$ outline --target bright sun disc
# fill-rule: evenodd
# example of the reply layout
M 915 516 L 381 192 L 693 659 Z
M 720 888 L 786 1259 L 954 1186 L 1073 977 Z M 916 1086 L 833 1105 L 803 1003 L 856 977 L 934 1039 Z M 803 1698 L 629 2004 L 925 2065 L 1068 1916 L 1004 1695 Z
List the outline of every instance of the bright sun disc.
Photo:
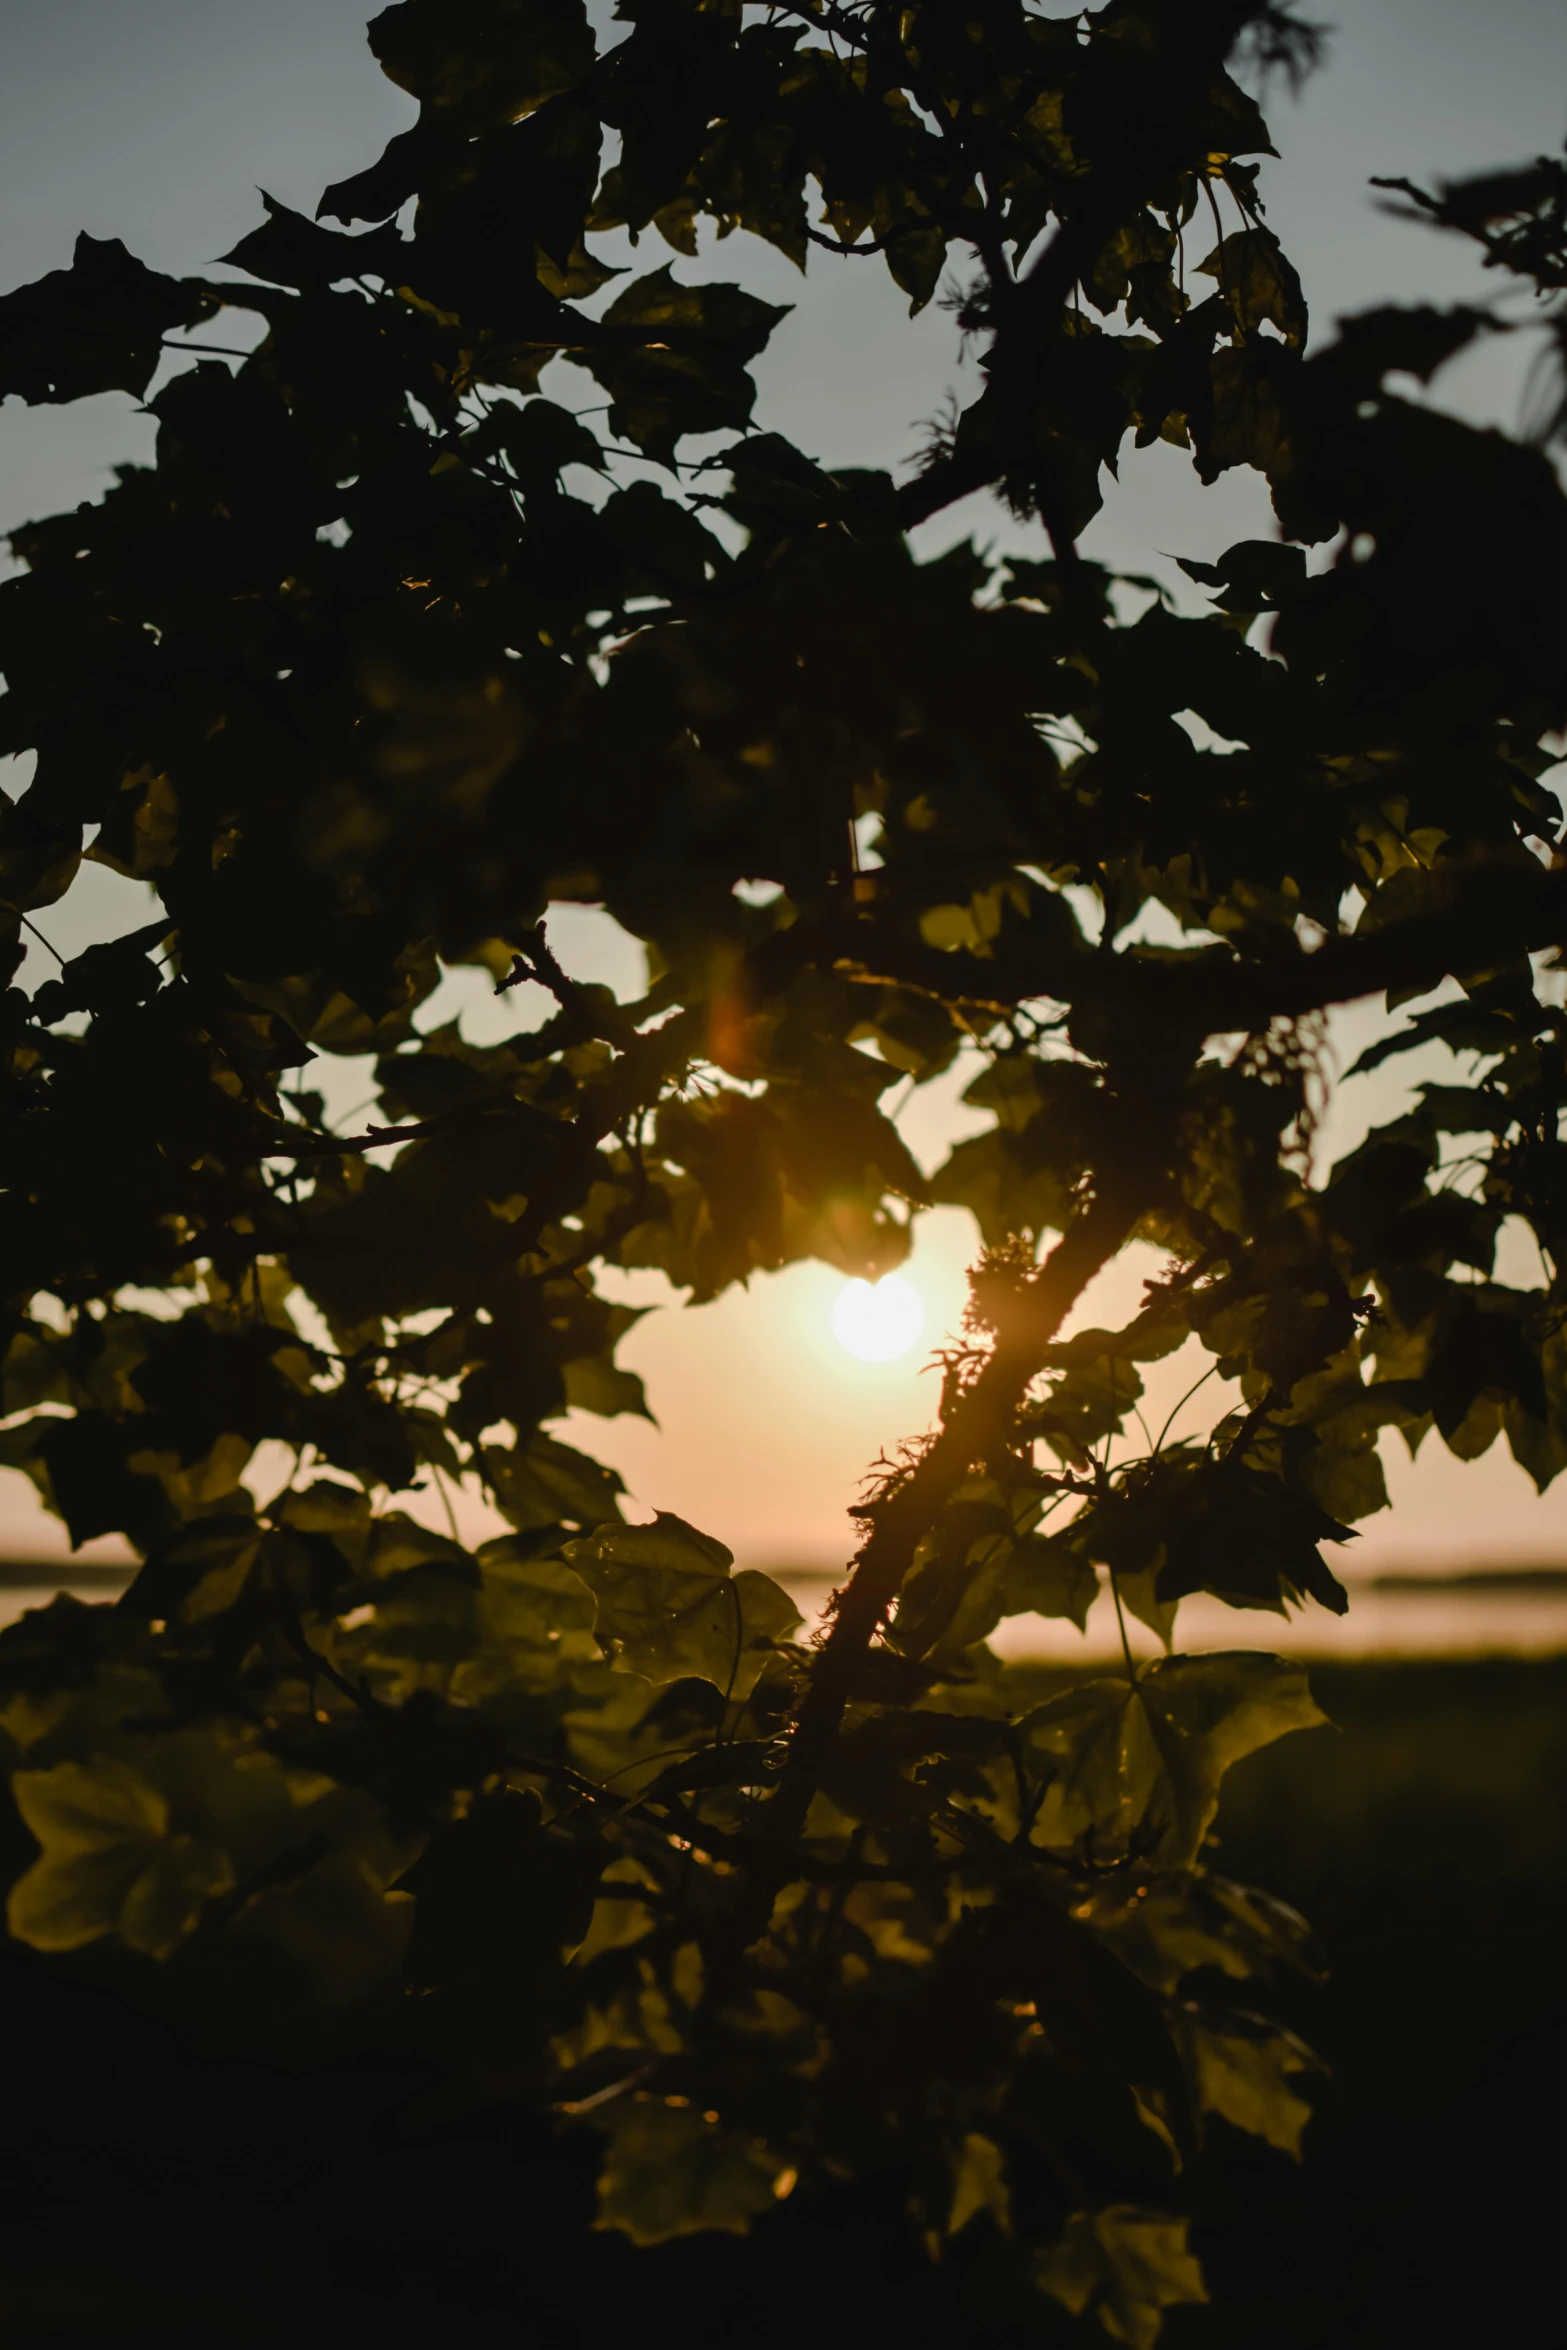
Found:
M 905 1354 L 916 1344 L 924 1325 L 924 1310 L 919 1295 L 908 1281 L 895 1274 L 883 1277 L 874 1286 L 861 1278 L 849 1281 L 840 1292 L 833 1307 L 832 1326 L 838 1341 L 851 1354 L 867 1362 L 889 1362 Z

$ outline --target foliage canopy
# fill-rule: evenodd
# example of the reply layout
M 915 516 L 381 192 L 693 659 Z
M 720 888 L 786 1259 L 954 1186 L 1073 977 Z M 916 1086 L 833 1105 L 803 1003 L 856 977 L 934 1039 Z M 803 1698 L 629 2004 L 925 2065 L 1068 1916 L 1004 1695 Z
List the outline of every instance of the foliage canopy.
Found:
M 107 239 L 0 303 L 0 390 L 34 402 L 145 394 L 159 440 L 100 502 L 21 529 L 0 603 L 0 749 L 37 758 L 0 831 L 12 950 L 90 858 L 153 885 L 157 918 L 5 1000 L 3 1450 L 80 1540 L 123 1531 L 145 1562 L 117 1607 L 58 1600 L 0 1637 L 18 1859 L 9 1929 L 40 1952 L 119 1950 L 129 1996 L 157 1961 L 260 2042 L 396 2044 L 429 2071 L 428 2110 L 513 2097 L 603 2136 L 600 2221 L 640 2242 L 753 2224 L 783 2196 L 894 2176 L 915 2227 L 1041 2321 L 1055 2306 L 1139 2347 L 1204 2286 L 1187 2240 L 1190 2183 L 1209 2116 L 1299 2151 L 1311 2054 L 1250 2004 L 1271 1968 L 1315 1963 L 1300 1920 L 1212 1870 L 1204 1848 L 1227 1767 L 1318 1715 L 1298 1667 L 1239 1649 L 1062 1690 L 996 1661 L 986 1637 L 1011 1614 L 1081 1617 L 1099 1579 L 1164 1636 L 1195 1591 L 1256 1611 L 1346 1601 L 1320 1550 L 1381 1504 L 1380 1429 L 1476 1455 L 1501 1436 L 1542 1487 L 1567 1460 L 1562 1286 L 1567 1021 L 1540 956 L 1567 935 L 1547 737 L 1567 719 L 1567 511 L 1544 446 L 1473 429 L 1405 390 L 1497 322 L 1483 310 L 1378 309 L 1308 356 L 1306 301 L 1258 193 L 1269 141 L 1246 68 L 1310 63 L 1310 29 L 1254 0 L 1122 0 L 1067 18 L 1012 0 L 763 6 L 627 0 L 602 44 L 577 0 L 397 0 L 370 41 L 419 118 L 306 220 L 273 201 L 217 279 L 171 280 Z M 679 1518 L 624 1523 L 617 1477 L 549 1432 L 567 1408 L 645 1409 L 599 1269 L 654 1267 L 696 1301 L 799 1256 L 886 1271 L 932 1200 L 971 1209 L 985 1243 L 933 1433 L 907 1446 L 856 1512 L 863 1539 L 824 1638 L 807 1643 L 788 1595 Z M 681 274 L 704 228 L 889 273 L 916 311 L 947 281 L 985 382 L 906 479 L 824 467 L 754 420 L 751 366 L 785 315 L 740 286 Z M 1196 616 L 1076 553 L 1128 436 L 1267 475 L 1281 534 L 1185 569 L 1211 596 Z M 1455 1072 L 1319 1180 L 1308 1165 L 1321 1014 L 1380 992 L 1425 1003 L 1366 1063 L 1443 1042 Z M 1567 283 L 1560 165 L 1403 198 L 1551 297 Z M 1148 1365 L 1195 1337 L 1241 1396 L 1204 1439 L 1122 1446 Z M 648 949 L 648 992 L 630 1005 L 562 970 L 541 921 L 554 901 L 600 902 Z M 927 1180 L 882 1104 L 968 1052 L 988 1126 Z M 549 1015 L 488 1048 L 418 1020 L 446 965 L 540 985 Z M 1043 523 L 1049 558 L 915 557 L 909 531 L 982 488 Z M 1125 1328 L 1061 1333 L 1087 1283 L 1135 1239 L 1168 1262 Z M 476 1479 L 513 1530 L 472 1552 L 396 1506 L 409 1487 Z M 304 1075 L 317 1055 L 373 1055 L 379 1120 L 336 1132 Z M 1494 1275 L 1508 1218 L 1539 1241 L 1539 1287 Z M 248 356 L 201 341 L 224 311 L 260 321 Z M 263 1445 L 294 1462 L 271 1497 L 244 1480 Z

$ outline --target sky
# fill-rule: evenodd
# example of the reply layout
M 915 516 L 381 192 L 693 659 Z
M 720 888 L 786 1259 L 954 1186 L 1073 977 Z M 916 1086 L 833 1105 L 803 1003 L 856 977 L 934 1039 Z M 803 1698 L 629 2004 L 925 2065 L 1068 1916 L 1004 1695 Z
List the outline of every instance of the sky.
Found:
M 368 56 L 358 0 L 0 0 L 0 287 L 66 264 L 76 231 L 120 237 L 147 263 L 176 273 L 210 268 L 258 219 L 257 187 L 311 213 L 324 184 L 364 166 L 413 111 Z M 900 1360 L 871 1366 L 844 1352 L 831 1328 L 843 1278 L 825 1266 L 796 1266 L 695 1311 L 655 1310 L 635 1328 L 621 1357 L 645 1376 L 659 1423 L 584 1420 L 566 1432 L 622 1469 L 639 1512 L 668 1507 L 725 1539 L 745 1564 L 838 1566 L 853 1542 L 847 1512 L 873 1459 L 931 1423 L 936 1399 L 928 1348 L 957 1324 L 974 1233 L 956 1210 L 924 1217 L 909 1275 L 925 1311 L 921 1340 Z M 1556 0 L 1340 0 L 1327 65 L 1297 101 L 1279 87 L 1266 106 L 1282 159 L 1264 168 L 1268 217 L 1304 276 L 1319 342 L 1336 316 L 1389 299 L 1463 300 L 1495 290 L 1462 249 L 1382 214 L 1369 176 L 1454 176 L 1559 147 L 1567 128 L 1567 10 Z M 953 323 L 934 306 L 914 323 L 882 274 L 815 255 L 809 275 L 739 237 L 680 269 L 737 276 L 767 298 L 796 304 L 758 366 L 758 415 L 829 465 L 902 465 L 949 389 L 965 397 L 976 379 L 957 364 Z M 1415 1464 L 1389 1439 L 1390 1511 L 1367 1521 L 1344 1572 L 1567 1558 L 1567 1502 L 1534 1491 L 1502 1450 L 1461 1466 L 1430 1440 Z M 1129 456 L 1084 549 L 1108 563 L 1178 581 L 1173 554 L 1212 559 L 1237 538 L 1271 530 L 1264 485 L 1247 474 L 1202 491 L 1183 455 L 1162 446 Z M 98 495 L 114 463 L 151 454 L 150 420 L 113 394 L 61 410 L 0 403 L 0 529 Z M 1528 360 L 1523 337 L 1484 346 L 1440 379 L 1440 398 L 1482 422 L 1518 423 Z M 64 954 L 147 919 L 136 887 L 91 867 L 48 925 Z M 568 968 L 640 992 L 639 950 L 590 909 L 562 909 L 551 935 Z M 15 1472 L 0 1472 L 0 1553 L 59 1556 L 66 1542 Z M 933 1165 L 970 1120 L 949 1084 L 914 1099 L 904 1128 L 917 1157 Z M 1399 1106 L 1387 1083 L 1345 1085 L 1321 1150 L 1324 1165 Z M 972 533 L 983 544 L 1039 553 L 1031 529 L 976 501 L 926 527 L 927 543 Z M 1081 1304 L 1080 1325 L 1123 1320 L 1155 1262 L 1125 1260 Z M 476 1037 L 498 1016 L 473 974 L 454 974 L 421 1024 L 460 1013 Z M 1195 1368 L 1163 1366 L 1144 1411 L 1162 1418 Z M 1339 1066 L 1347 1066 L 1375 1020 L 1360 1007 L 1334 1031 Z M 369 1089 L 347 1068 L 334 1089 L 345 1108 Z M 503 1017 L 524 1026 L 533 1014 L 513 995 Z M 626 1295 L 656 1304 L 651 1276 Z M 1507 1278 L 1531 1278 L 1522 1259 L 1504 1265 Z

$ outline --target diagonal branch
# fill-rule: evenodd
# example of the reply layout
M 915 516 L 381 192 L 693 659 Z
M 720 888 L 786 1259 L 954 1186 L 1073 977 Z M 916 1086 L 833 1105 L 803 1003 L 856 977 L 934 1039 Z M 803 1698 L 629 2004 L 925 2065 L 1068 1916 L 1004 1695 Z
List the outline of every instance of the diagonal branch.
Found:
M 1157 1172 L 1145 1162 L 1105 1188 L 1083 1208 L 1026 1288 L 1021 1316 L 1005 1333 L 973 1385 L 960 1395 L 937 1439 L 903 1481 L 870 1508 L 871 1531 L 862 1546 L 798 1713 L 788 1759 L 767 1811 L 764 1838 L 775 1868 L 792 1852 L 828 1764 L 863 1656 L 885 1619 L 912 1564 L 917 1545 L 970 1469 L 1006 1444 L 1019 1406 L 1066 1317 L 1094 1276 L 1120 1251 L 1157 1185 Z
M 440 1133 L 476 1117 L 518 1106 L 514 1095 L 509 1089 L 406 1126 L 371 1126 L 359 1135 L 345 1136 L 288 1129 L 280 1131 L 257 1147 L 257 1158 L 289 1157 L 296 1160 L 343 1155 L 355 1155 Z
M 1392 990 L 1424 992 L 1450 976 L 1460 979 L 1567 942 L 1567 872 L 1493 864 L 1454 874 L 1448 904 L 1382 928 L 1339 936 L 1314 949 L 1292 947 L 1249 961 L 1222 949 L 1195 950 L 1183 960 L 1128 951 L 1098 955 L 1017 926 L 1003 932 L 992 955 L 932 948 L 913 938 L 879 937 L 864 916 L 845 921 L 821 940 L 842 975 L 864 983 L 903 987 L 1002 1017 L 1034 997 L 1097 1008 L 1130 1022 L 1176 1020 L 1214 1036 L 1264 1030 L 1272 1019 L 1296 1017 Z

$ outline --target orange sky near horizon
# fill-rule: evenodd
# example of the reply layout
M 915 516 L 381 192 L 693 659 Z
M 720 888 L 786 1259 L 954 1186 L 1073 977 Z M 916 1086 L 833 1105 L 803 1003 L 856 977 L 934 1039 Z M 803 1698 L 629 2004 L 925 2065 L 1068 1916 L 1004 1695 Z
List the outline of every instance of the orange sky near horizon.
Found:
M 608 1274 L 606 1292 L 651 1309 L 622 1342 L 618 1359 L 643 1376 L 656 1421 L 573 1412 L 555 1431 L 620 1470 L 636 1517 L 670 1509 L 728 1544 L 742 1565 L 834 1572 L 848 1562 L 857 1534 L 848 1512 L 876 1459 L 932 1426 L 940 1398 L 931 1352 L 959 1328 L 978 1234 L 965 1211 L 938 1207 L 916 1219 L 913 1254 L 903 1273 L 919 1294 L 926 1318 L 918 1343 L 893 1362 L 863 1362 L 844 1350 L 831 1326 L 845 1275 L 817 1262 L 759 1275 L 703 1307 L 682 1306 L 658 1273 Z M 1344 1577 L 1407 1568 L 1438 1572 L 1482 1565 L 1562 1564 L 1567 1558 L 1567 1518 L 1557 1491 L 1540 1497 L 1500 1442 L 1480 1462 L 1458 1463 L 1432 1435 L 1412 1463 L 1401 1439 L 1387 1431 L 1382 1446 L 1392 1506 L 1364 1523 L 1355 1542 L 1328 1556 Z M 601 979 L 632 999 L 643 987 L 642 950 L 600 911 L 562 906 L 551 918 L 551 942 L 574 977 Z M 1353 1148 L 1367 1128 L 1397 1115 L 1415 1082 L 1438 1072 L 1426 1051 L 1403 1067 L 1339 1083 L 1317 1147 L 1319 1169 Z M 419 1016 L 422 1030 L 459 1015 L 465 1034 L 481 1042 L 532 1024 L 542 1008 L 522 989 L 496 1000 L 482 972 L 452 971 Z M 927 1171 L 983 1120 L 957 1099 L 970 1071 L 962 1066 L 907 1098 L 899 1129 Z M 65 1561 L 68 1539 L 19 1471 L 0 1471 L 0 1555 Z M 1118 1327 L 1138 1308 L 1143 1282 L 1163 1268 L 1158 1255 L 1138 1245 L 1102 1274 L 1082 1299 L 1067 1328 Z M 1194 1339 L 1175 1358 L 1146 1367 L 1145 1419 L 1153 1432 L 1209 1362 Z M 335 1061 L 312 1068 L 340 1119 L 369 1093 L 369 1062 Z M 146 912 L 117 900 L 137 887 L 93 868 L 87 918 L 123 929 Z M 1333 1060 L 1344 1070 L 1386 1017 L 1371 1003 L 1340 1013 L 1331 1038 Z M 1211 1380 L 1176 1423 L 1177 1432 L 1205 1431 L 1226 1407 L 1221 1389 Z M 501 1530 L 501 1522 L 475 1494 L 457 1497 L 460 1529 L 472 1541 Z M 250 1479 L 261 1498 L 287 1475 L 279 1448 L 266 1448 Z M 432 1525 L 446 1524 L 441 1494 L 431 1489 L 395 1501 Z M 1505 1277 L 1530 1282 L 1526 1251 L 1504 1246 Z M 108 1537 L 82 1547 L 82 1559 L 108 1561 L 128 1553 Z

